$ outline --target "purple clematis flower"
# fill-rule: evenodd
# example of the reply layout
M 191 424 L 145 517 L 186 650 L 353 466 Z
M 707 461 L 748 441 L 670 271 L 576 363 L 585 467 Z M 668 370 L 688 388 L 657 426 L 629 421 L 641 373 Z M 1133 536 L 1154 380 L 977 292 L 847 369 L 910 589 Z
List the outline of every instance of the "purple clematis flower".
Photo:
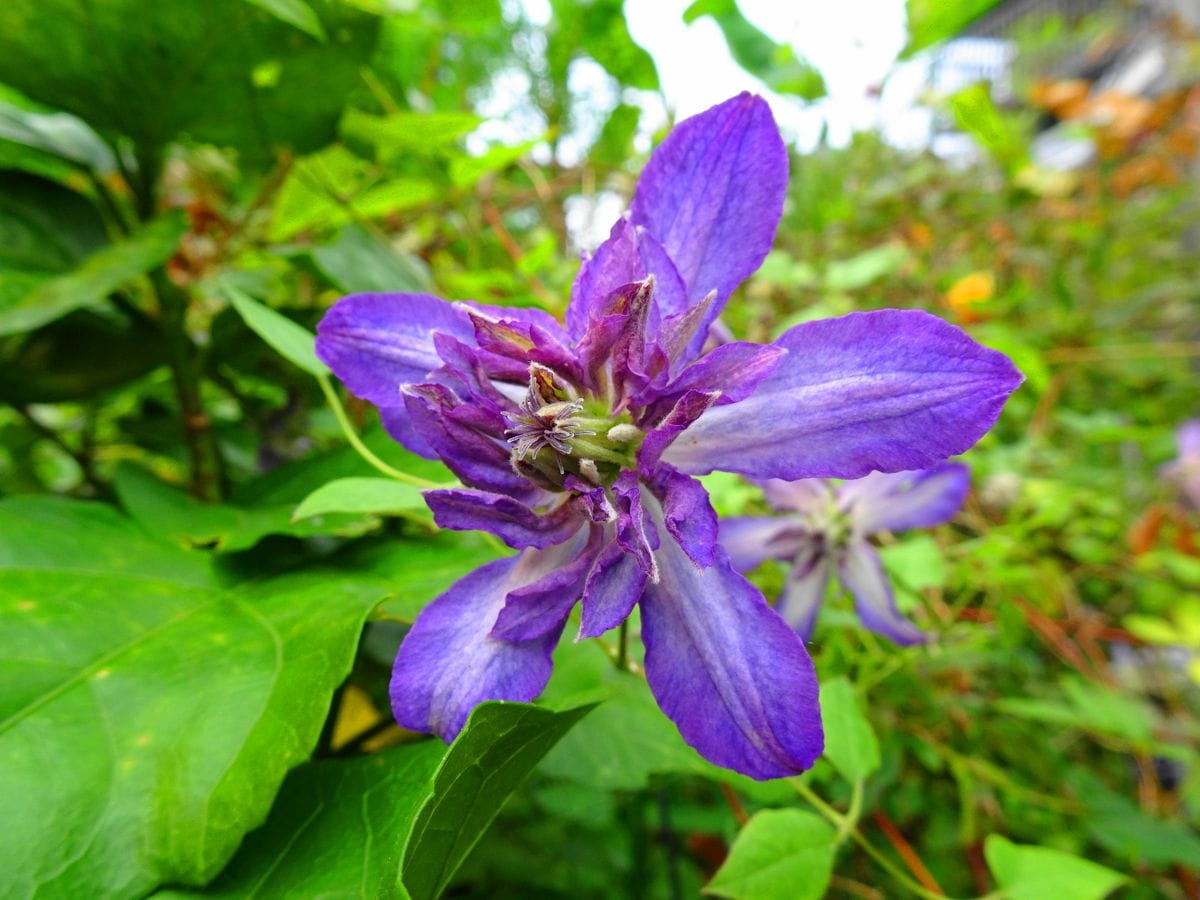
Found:
M 697 475 L 721 468 L 759 478 L 848 477 L 931 465 L 976 443 L 1022 378 L 1005 356 L 978 345 L 960 330 L 924 312 L 888 310 L 799 325 L 768 346 L 734 341 L 702 353 L 711 324 L 736 286 L 757 269 L 772 244 L 787 187 L 787 154 L 766 102 L 744 93 L 678 125 L 652 156 L 639 182 L 630 212 L 582 267 L 572 289 L 564 325 L 540 310 L 492 307 L 413 294 L 360 294 L 341 299 L 318 328 L 317 352 L 353 393 L 376 404 L 390 433 L 411 451 L 442 459 L 466 487 L 425 492 L 427 501 L 442 528 L 488 530 L 521 552 L 470 573 L 422 610 L 400 648 L 390 686 L 398 723 L 452 739 L 475 704 L 490 699 L 529 701 L 539 694 L 550 675 L 551 653 L 576 602 L 583 601 L 579 637 L 601 636 L 640 606 L 646 677 L 657 701 L 690 744 L 711 761 L 763 780 L 808 769 L 823 747 L 815 675 L 803 642 L 731 564 L 717 540 L 717 519 Z
M 793 562 L 776 609 L 804 640 L 809 639 L 833 569 L 854 596 L 856 609 L 864 626 L 902 645 L 921 642 L 927 636 L 899 614 L 882 562 L 868 538 L 879 532 L 931 526 L 947 521 L 961 507 L 969 488 L 969 470 L 960 463 L 945 463 L 926 470 L 871 474 L 836 486 L 823 478 L 793 481 L 769 480 L 762 484 L 767 502 L 786 514 L 778 517 L 736 517 L 720 522 L 720 540 L 736 570 L 746 572 L 770 558 Z
M 1161 477 L 1176 489 L 1184 506 L 1193 510 L 1200 510 L 1200 418 L 1183 422 L 1176 431 L 1177 458 L 1161 467 L 1160 472 Z

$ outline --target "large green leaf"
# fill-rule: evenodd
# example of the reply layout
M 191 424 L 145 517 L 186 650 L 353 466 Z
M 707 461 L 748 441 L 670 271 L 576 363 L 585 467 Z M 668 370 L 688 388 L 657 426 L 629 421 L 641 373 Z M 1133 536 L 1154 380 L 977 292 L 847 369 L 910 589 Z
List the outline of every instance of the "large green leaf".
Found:
M 984 852 L 988 866 L 996 878 L 1005 900 L 1100 900 L 1126 880 L 1122 874 L 1097 864 L 1048 847 L 1015 844 L 1000 835 L 992 834 L 985 839 Z
M 0 509 L 22 523 L 0 529 L 0 613 L 7 625 L 0 635 L 0 781 L 5 803 L 0 815 L 0 863 L 17 896 L 138 896 L 164 882 L 204 884 L 230 859 L 244 833 L 262 821 L 287 770 L 309 756 L 326 716 L 330 695 L 349 670 L 364 618 L 380 597 L 379 587 L 357 587 L 338 574 L 313 572 L 245 584 L 229 590 L 198 586 L 187 558 L 196 555 L 126 532 L 121 519 L 87 504 L 33 504 L 34 517 L 19 515 L 30 505 L 8 500 Z M 45 539 L 51 522 L 63 529 L 63 537 Z M 71 543 L 93 544 L 96 561 Z M 178 575 L 161 571 L 167 561 L 175 561 Z M 30 560 L 23 552 L 33 546 L 41 552 Z
M 550 27 L 550 57 L 558 57 L 558 67 L 581 51 L 597 62 L 622 85 L 645 90 L 659 90 L 660 83 L 652 57 L 631 38 L 623 12 L 622 0 L 589 0 L 583 3 L 572 0 L 552 0 L 553 15 Z
M 0 569 L 43 569 L 75 572 L 83 576 L 93 574 L 120 574 L 165 580 L 192 587 L 211 587 L 220 583 L 211 560 L 202 554 L 182 552 L 179 547 L 151 538 L 130 519 L 107 504 L 75 501 L 49 496 L 8 497 L 0 502 Z
M 794 809 L 760 811 L 742 828 L 725 862 L 704 890 L 708 893 L 737 900 L 818 900 L 825 895 L 832 873 L 836 845 L 834 829 L 816 814 Z
M 476 709 L 452 747 L 426 739 L 358 760 L 312 762 L 289 776 L 265 825 L 250 836 L 232 863 L 211 887 L 201 892 L 163 891 L 156 898 L 199 896 L 283 898 L 301 896 L 330 898 L 395 897 L 432 898 L 438 896 L 505 802 L 541 758 L 590 707 L 554 712 L 524 704 L 486 703 Z
M 811 102 L 826 95 L 826 87 L 820 72 L 810 63 L 796 56 L 791 46 L 777 43 L 746 19 L 742 14 L 735 0 L 697 0 L 684 11 L 684 22 L 690 23 L 703 16 L 711 17 L 721 30 L 732 55 L 739 65 L 777 92 L 791 94 Z
M 151 222 L 129 237 L 95 251 L 73 270 L 42 282 L 26 293 L 0 300 L 0 335 L 27 331 L 59 318 L 76 309 L 102 303 L 111 292 L 144 275 L 164 263 L 175 251 L 186 228 L 186 221 L 182 214 L 168 214 Z
M 360 64 L 374 44 L 378 20 L 332 0 L 310 3 L 330 40 L 323 42 L 302 33 L 291 24 L 242 0 L 182 0 L 149 4 L 136 0 L 9 0 L 0 7 L 0 79 L 38 101 L 75 114 L 102 131 L 127 135 L 140 145 L 155 148 L 182 136 L 238 148 L 250 155 L 265 156 L 282 144 L 309 151 L 331 139 L 348 92 L 358 84 Z M 274 1 L 274 11 L 304 5 Z

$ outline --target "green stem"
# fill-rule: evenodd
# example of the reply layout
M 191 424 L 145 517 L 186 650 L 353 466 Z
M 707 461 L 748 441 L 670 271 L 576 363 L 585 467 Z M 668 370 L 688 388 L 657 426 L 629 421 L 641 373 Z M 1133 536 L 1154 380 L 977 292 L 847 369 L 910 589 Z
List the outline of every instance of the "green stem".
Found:
M 453 486 L 430 481 L 401 471 L 384 462 L 368 448 L 358 435 L 332 385 L 326 375 L 318 375 L 318 380 L 325 397 L 336 418 L 341 429 L 347 440 L 365 461 L 381 473 L 396 480 L 421 488 L 443 488 Z
M 191 493 L 201 500 L 216 502 L 221 499 L 223 466 L 209 418 L 203 406 L 196 348 L 186 332 L 187 294 L 169 280 L 164 270 L 160 269 L 150 275 L 160 312 L 159 324 L 179 406 L 189 463 Z
M 618 670 L 623 671 L 628 671 L 628 619 L 624 619 L 619 626 L 617 653 L 615 657 L 615 665 Z
M 855 829 L 861 814 L 864 792 L 864 781 L 860 779 L 854 782 L 850 804 L 846 814 L 842 817 L 842 823 L 839 827 L 834 845 L 840 846 L 850 835 Z
M 838 830 L 840 836 L 843 830 L 852 839 L 882 868 L 898 882 L 914 894 L 927 900 L 946 900 L 945 895 L 936 893 L 927 889 L 911 878 L 882 852 L 869 842 L 858 830 L 852 822 L 847 826 L 848 815 L 844 816 L 824 801 L 810 788 L 797 778 L 790 778 L 789 782 L 799 795 L 809 803 Z

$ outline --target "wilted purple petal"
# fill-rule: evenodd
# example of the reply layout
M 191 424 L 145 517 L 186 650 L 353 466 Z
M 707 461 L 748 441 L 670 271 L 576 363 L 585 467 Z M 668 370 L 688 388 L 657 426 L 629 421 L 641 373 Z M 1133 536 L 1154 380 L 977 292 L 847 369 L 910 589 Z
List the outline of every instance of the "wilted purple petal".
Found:
M 676 723 L 684 739 L 708 760 L 758 779 L 789 776 L 809 768 L 822 751 L 823 743 L 815 671 L 801 640 L 749 582 L 735 572 L 722 552 L 713 566 L 699 570 L 669 534 L 657 553 L 661 575 L 659 583 L 646 585 L 641 604 L 646 676 L 658 704 Z
M 817 613 L 824 599 L 830 572 L 830 560 L 825 550 L 823 541 L 818 538 L 802 540 L 790 570 L 782 593 L 776 605 L 777 611 L 801 638 L 806 641 L 811 638 Z
M 557 494 L 547 512 L 538 513 L 509 496 L 477 490 L 457 489 L 424 490 L 423 495 L 439 527 L 455 530 L 482 530 L 497 535 L 511 546 L 518 549 L 528 547 L 545 548 L 565 541 L 578 530 L 585 520 L 584 510 L 567 494 Z
M 970 474 L 967 466 L 957 463 L 946 463 L 930 469 L 895 473 L 873 473 L 843 485 L 838 495 L 839 505 L 849 512 L 854 530 L 858 535 L 868 535 L 882 530 L 898 531 L 910 528 L 933 526 L 949 520 L 961 507 L 969 490 Z
M 508 594 L 543 578 L 559 566 L 559 553 L 556 547 L 546 551 L 528 550 L 518 556 L 492 561 L 464 577 L 423 609 L 400 647 L 389 686 L 393 712 L 400 726 L 416 731 L 431 732 L 450 742 L 461 729 L 474 705 L 487 700 L 530 701 L 542 691 L 551 673 L 551 653 L 561 633 L 561 627 L 533 640 L 515 642 L 496 640 L 489 635 Z
M 428 374 L 443 364 L 434 349 L 433 334 L 443 332 L 467 340 L 472 339 L 473 331 L 465 314 L 453 304 L 428 295 L 399 293 L 391 294 L 365 293 L 343 297 L 324 315 L 317 328 L 316 352 L 353 394 L 381 406 L 398 406 L 404 404 L 400 395 L 400 385 L 425 381 Z
M 806 323 L 789 330 L 775 343 L 790 353 L 747 400 L 710 408 L 669 447 L 662 459 L 683 471 L 700 475 L 720 468 L 761 478 L 860 477 L 874 470 L 890 472 L 928 467 L 969 448 L 992 426 L 1007 398 L 1023 378 L 1006 356 L 977 344 L 964 331 L 922 311 L 883 310 Z
M 744 93 L 678 124 L 652 155 L 638 183 L 631 209 L 632 223 L 643 226 L 662 244 L 687 287 L 690 304 L 716 289 L 718 295 L 704 317 L 705 325 L 715 319 L 732 291 L 760 265 L 770 249 L 782 210 L 788 175 L 787 153 L 767 104 L 761 98 Z M 693 339 L 694 352 L 700 351 L 708 329 L 701 327 Z
M 603 530 L 590 528 L 578 532 L 569 540 L 553 548 L 556 561 L 553 569 L 537 581 L 509 593 L 490 633 L 493 638 L 512 641 L 532 640 L 550 634 L 559 634 L 564 620 L 580 597 L 586 579 L 602 544 Z
M 663 466 L 653 477 L 653 491 L 662 503 L 665 526 L 694 564 L 700 567 L 712 566 L 716 559 L 718 532 L 718 521 L 707 491 L 699 481 Z
M 657 580 L 658 574 L 654 552 L 659 546 L 660 536 L 651 521 L 644 505 L 637 473 L 630 471 L 623 471 L 612 487 L 617 507 L 616 541 L 624 550 L 635 558 L 642 569 L 651 580 Z
M 647 580 L 646 573 L 633 555 L 626 552 L 615 539 L 604 548 L 596 559 L 583 590 L 580 638 L 596 637 L 625 621 L 640 597 Z
M 854 539 L 844 549 L 839 560 L 839 572 L 842 582 L 854 596 L 856 612 L 865 627 L 902 645 L 924 642 L 928 637 L 898 612 L 889 580 L 876 550 L 866 540 Z
M 719 519 L 719 539 L 735 569 L 740 572 L 750 571 L 768 559 L 790 560 L 794 557 L 804 539 L 804 533 L 798 522 L 788 517 L 733 517 Z

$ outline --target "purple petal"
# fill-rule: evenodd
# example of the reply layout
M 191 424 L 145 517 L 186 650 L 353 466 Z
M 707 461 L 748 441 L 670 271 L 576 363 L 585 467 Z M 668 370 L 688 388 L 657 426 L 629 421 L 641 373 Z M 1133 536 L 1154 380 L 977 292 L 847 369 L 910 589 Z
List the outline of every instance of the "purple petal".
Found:
M 633 555 L 627 553 L 614 538 L 604 549 L 596 559 L 583 590 L 582 615 L 579 638 L 597 637 L 625 620 L 640 597 L 647 580 L 646 573 Z
M 638 466 L 643 471 L 653 471 L 664 453 L 678 437 L 708 409 L 720 395 L 716 392 L 706 392 L 690 390 L 683 394 L 660 422 L 644 436 L 642 444 L 637 455 Z
M 412 426 L 454 473 L 467 485 L 525 500 L 540 495 L 527 479 L 515 473 L 510 463 L 510 448 L 502 436 L 507 424 L 496 405 L 488 403 L 477 397 L 465 403 L 445 386 L 437 384 L 408 385 L 404 392 L 407 412 Z
M 811 638 L 817 613 L 824 599 L 830 572 L 830 562 L 822 540 L 804 540 L 798 550 L 776 608 L 783 618 L 805 642 Z
M 670 258 L 655 238 L 644 229 L 637 228 L 626 218 L 621 218 L 614 226 L 610 234 L 593 255 L 584 261 L 572 287 L 566 318 L 570 334 L 579 340 L 587 332 L 590 322 L 605 315 L 609 299 L 622 285 L 642 281 L 650 274 L 655 278 L 655 308 L 650 330 L 656 329 L 659 314 L 670 315 L 682 310 L 687 304 L 686 289 Z
M 793 558 L 804 539 L 802 529 L 793 517 L 734 517 L 721 519 L 719 525 L 719 540 L 735 569 L 740 572 L 748 572 L 768 559 L 788 560 Z
M 1023 379 L 1005 355 L 977 344 L 964 331 L 922 311 L 883 310 L 806 323 L 789 330 L 776 343 L 790 353 L 750 397 L 738 403 L 710 408 L 670 446 L 662 459 L 683 471 L 700 475 L 720 468 L 761 478 L 860 477 L 874 470 L 890 472 L 926 468 L 968 449 L 993 425 L 1006 399 Z
M 664 247 L 687 287 L 689 302 L 697 302 L 712 290 L 718 292 L 693 340 L 693 352 L 698 352 L 707 332 L 707 324 L 716 318 L 731 292 L 760 265 L 770 249 L 782 211 L 788 175 L 787 152 L 766 102 L 745 92 L 677 125 L 652 155 L 638 183 L 631 210 L 633 224 L 644 226 Z
M 767 479 L 761 483 L 765 498 L 770 505 L 778 509 L 797 512 L 811 518 L 820 517 L 833 506 L 833 494 L 829 483 L 822 479 L 803 479 L 795 481 L 786 481 L 779 479 Z
M 703 568 L 714 564 L 717 552 L 718 522 L 707 491 L 699 481 L 663 466 L 655 475 L 653 489 L 662 504 L 665 526 L 694 564 Z
M 475 490 L 457 489 L 424 490 L 423 495 L 439 527 L 455 530 L 482 530 L 497 535 L 511 546 L 518 549 L 527 547 L 546 548 L 563 542 L 577 532 L 585 520 L 584 511 L 566 494 L 559 494 L 553 506 L 546 513 L 538 513 L 509 496 Z
M 400 388 L 402 384 L 424 382 L 428 374 L 442 364 L 433 344 L 433 334 L 440 332 L 471 340 L 474 332 L 465 314 L 454 305 L 432 296 L 416 294 L 372 294 L 353 294 L 341 299 L 324 315 L 317 328 L 316 353 L 356 396 L 381 406 L 401 406 Z
M 715 405 L 722 405 L 742 400 L 751 394 L 771 373 L 787 353 L 781 347 L 745 342 L 731 342 L 718 347 L 688 367 L 662 390 L 664 394 L 694 390 L 711 391 L 718 389 L 721 393 Z
M 1178 455 L 1181 459 L 1195 458 L 1200 460 L 1200 420 L 1188 420 L 1178 427 L 1176 434 L 1176 440 Z
M 657 553 L 662 579 L 647 585 L 641 602 L 646 675 L 654 696 L 666 714 L 675 721 L 684 739 L 706 759 L 757 779 L 789 776 L 809 768 L 822 751 L 823 743 L 815 671 L 801 640 L 749 582 L 735 572 L 722 552 L 713 566 L 698 570 L 676 542 L 667 535 Z
M 839 572 L 842 582 L 853 593 L 857 614 L 865 627 L 901 645 L 907 645 L 924 642 L 928 637 L 898 612 L 890 584 L 878 554 L 870 544 L 862 539 L 852 540 L 839 558 Z
M 565 619 L 579 598 L 602 541 L 603 529 L 590 528 L 576 533 L 574 538 L 554 548 L 556 556 L 548 558 L 547 567 L 556 561 L 555 567 L 546 575 L 537 581 L 509 593 L 490 634 L 493 638 L 511 641 L 531 640 L 551 634 L 558 635 Z
M 931 469 L 887 474 L 875 473 L 844 484 L 839 492 L 839 505 L 849 512 L 855 533 L 868 536 L 882 530 L 895 531 L 937 525 L 950 519 L 962 506 L 970 487 L 970 471 L 964 464 L 946 463 Z
M 380 418 L 385 429 L 390 436 L 410 451 L 428 459 L 438 459 L 437 452 L 422 435 L 413 422 L 401 397 L 401 406 L 378 406 Z
M 395 718 L 403 728 L 436 734 L 448 742 L 460 731 L 474 705 L 487 700 L 530 701 L 545 687 L 551 671 L 551 653 L 562 629 L 554 630 L 534 640 L 510 642 L 488 636 L 510 593 L 543 578 L 558 567 L 558 549 L 544 551 L 528 550 L 518 556 L 493 561 L 464 577 L 423 609 L 399 649 L 389 689 Z

